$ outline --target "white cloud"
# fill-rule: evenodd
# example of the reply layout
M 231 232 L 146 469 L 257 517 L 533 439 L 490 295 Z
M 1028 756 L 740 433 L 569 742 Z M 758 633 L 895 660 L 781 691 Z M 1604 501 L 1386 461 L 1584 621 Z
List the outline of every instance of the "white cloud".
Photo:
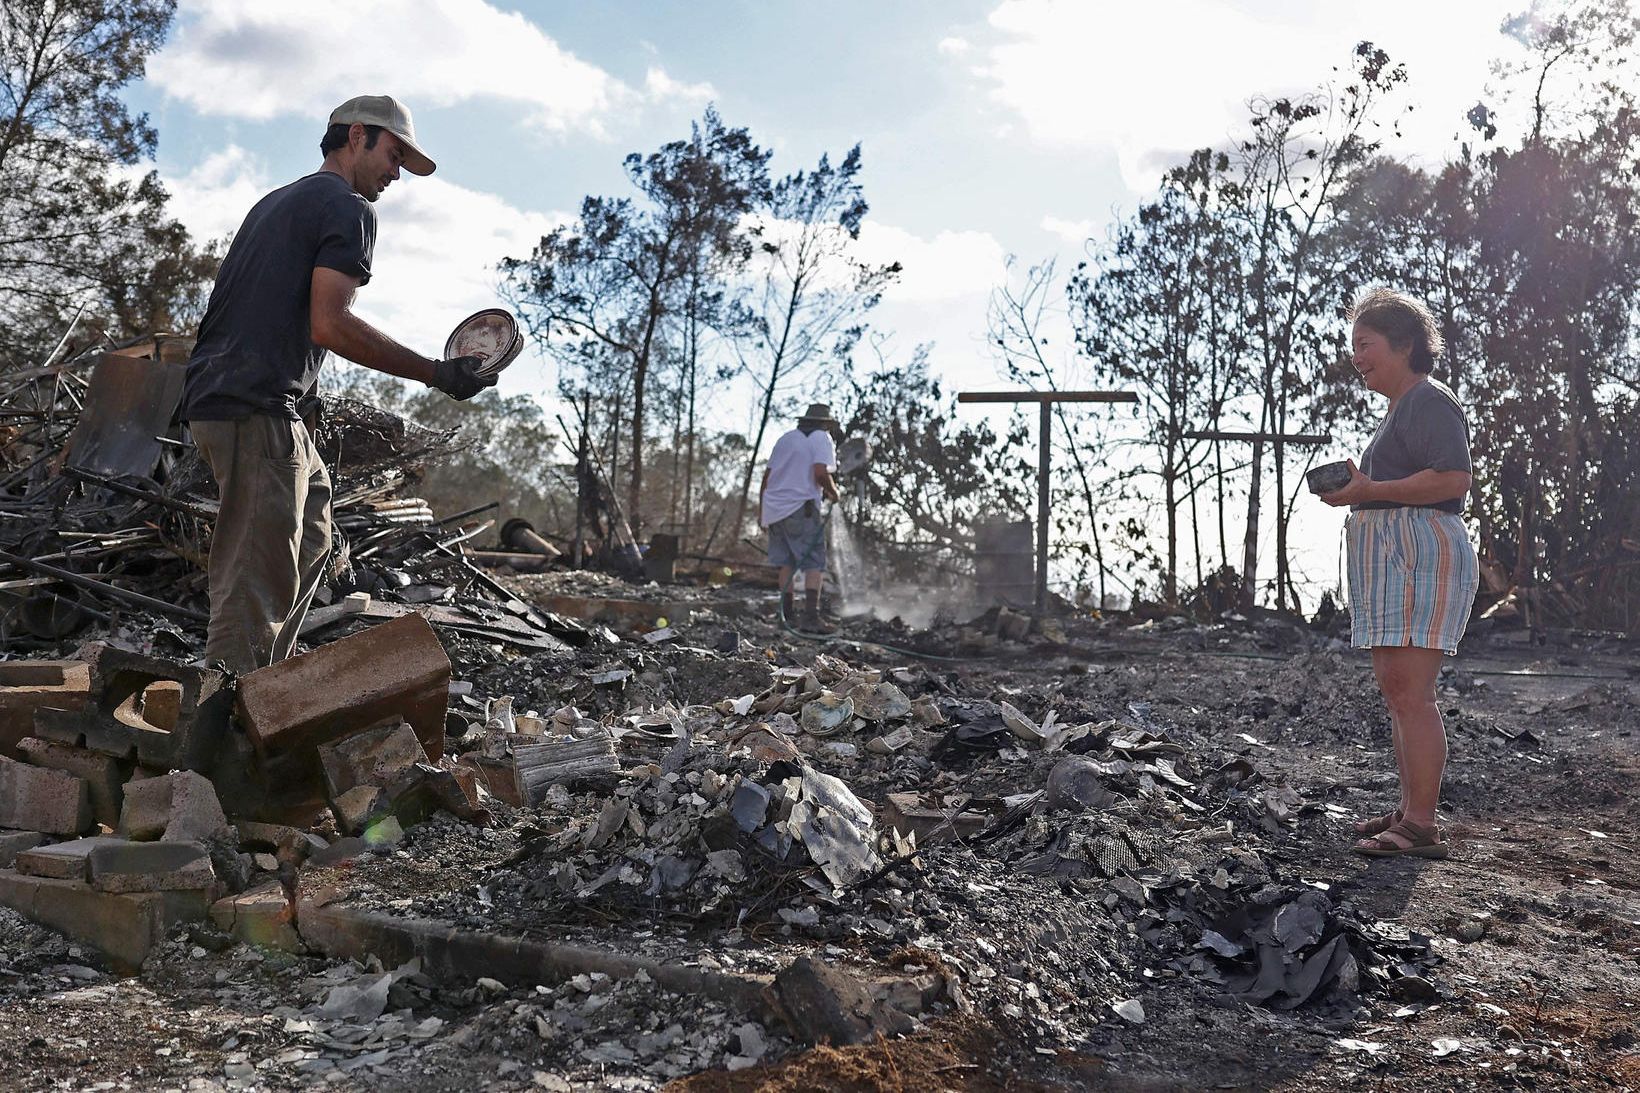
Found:
M 516 209 L 494 194 L 469 189 L 434 178 L 413 179 L 397 193 L 391 191 L 378 204 L 379 224 L 372 282 L 359 296 L 360 313 L 400 340 L 432 356 L 441 355 L 445 337 L 460 319 L 480 308 L 502 306 L 496 290 L 496 265 L 503 257 L 527 257 L 543 235 L 573 218 L 566 214 L 547 214 Z
M 356 299 L 359 314 L 395 339 L 429 356 L 439 356 L 450 330 L 467 315 L 482 308 L 498 306 L 495 265 L 504 257 L 526 257 L 542 236 L 572 217 L 517 209 L 495 195 L 469 189 L 432 177 L 408 177 L 391 187 L 376 205 L 379 224 L 372 279 Z M 215 238 L 235 231 L 254 202 L 287 179 L 270 178 L 265 165 L 237 147 L 229 147 L 183 175 L 165 180 L 173 196 L 170 208 L 195 237 Z M 520 361 L 508 375 L 525 372 Z
M 1093 219 L 1070 220 L 1051 215 L 1045 215 L 1039 225 L 1043 230 L 1073 244 L 1081 244 L 1091 237 L 1095 225 Z
M 678 102 L 694 104 L 703 104 L 719 96 L 716 90 L 709 82 L 690 84 L 676 80 L 658 66 L 652 66 L 646 71 L 645 92 L 650 100 L 660 102 Z
M 937 47 L 940 53 L 949 56 L 961 57 L 966 55 L 971 51 L 972 45 L 968 40 L 960 37 L 950 36 L 940 40 Z
M 1411 148 L 1429 155 L 1445 153 L 1466 109 L 1481 95 L 1488 76 L 1488 62 L 1503 46 L 1493 30 L 1519 0 L 1463 0 L 1434 4 L 1424 0 L 1385 0 L 1373 5 L 1296 5 L 1284 0 L 1160 0 L 1148 5 L 1091 3 L 1080 0 L 1003 0 L 987 18 L 994 37 L 980 47 L 973 67 L 995 102 L 1020 119 L 1033 140 L 1055 148 L 1115 149 L 1128 185 L 1141 193 L 1152 188 L 1165 166 L 1197 146 L 1221 145 L 1242 126 L 1248 97 L 1308 91 L 1332 75 L 1332 67 L 1348 65 L 1350 49 L 1360 40 L 1372 40 L 1408 67 L 1417 111 L 1402 124 Z
M 1006 251 L 992 234 L 981 231 L 941 231 L 929 239 L 900 228 L 868 220 L 862 225 L 857 252 L 863 260 L 876 264 L 898 261 L 904 268 L 897 282 L 885 293 L 885 300 L 921 303 L 987 295 L 1005 276 Z
M 323 115 L 345 98 L 362 93 L 390 91 L 418 110 L 486 97 L 521 105 L 526 124 L 551 132 L 580 130 L 602 135 L 607 118 L 634 109 L 642 99 L 693 101 L 711 88 L 679 82 L 657 67 L 651 69 L 642 92 L 570 53 L 526 17 L 477 0 L 288 0 L 183 0 L 172 40 L 149 63 L 149 77 L 170 96 L 185 101 L 201 113 L 262 120 L 285 114 Z
M 268 182 L 266 165 L 248 151 L 236 145 L 212 154 L 186 174 L 164 180 L 172 198 L 168 208 L 197 240 L 220 239 L 236 231 L 251 206 L 273 186 Z

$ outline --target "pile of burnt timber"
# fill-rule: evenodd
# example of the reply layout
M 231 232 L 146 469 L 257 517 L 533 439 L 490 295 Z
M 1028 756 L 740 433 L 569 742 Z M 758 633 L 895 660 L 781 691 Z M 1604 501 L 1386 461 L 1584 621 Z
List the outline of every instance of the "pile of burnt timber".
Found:
M 191 340 L 158 335 L 125 346 L 81 353 L 58 363 L 0 376 L 0 634 L 11 649 L 49 650 L 96 625 L 109 630 L 127 622 L 144 632 L 169 634 L 178 655 L 202 650 L 208 603 L 205 570 L 216 507 L 215 487 L 208 470 L 174 418 Z M 458 530 L 412 494 L 427 464 L 460 449 L 453 432 L 434 432 L 354 400 L 325 398 L 315 436 L 334 483 L 334 545 L 326 582 L 316 595 L 304 637 L 313 642 L 416 611 L 439 628 L 528 651 L 587 644 L 596 634 L 574 621 L 533 609 L 469 561 L 459 545 L 489 528 L 488 522 Z

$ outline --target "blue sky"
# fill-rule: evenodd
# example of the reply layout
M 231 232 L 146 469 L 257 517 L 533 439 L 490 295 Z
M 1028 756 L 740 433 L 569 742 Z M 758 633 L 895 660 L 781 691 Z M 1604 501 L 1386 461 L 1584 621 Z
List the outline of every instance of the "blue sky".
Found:
M 1233 138 L 1249 95 L 1299 92 L 1323 82 L 1364 37 L 1408 64 L 1414 112 L 1394 150 L 1433 163 L 1450 153 L 1465 110 L 1483 94 L 1490 60 L 1510 48 L 1496 28 L 1526 0 L 1384 0 L 1365 6 L 1299 0 L 831 0 L 824 4 L 747 0 L 490 3 L 473 0 L 180 0 L 172 36 L 127 98 L 150 115 L 161 136 L 157 167 L 174 195 L 173 212 L 198 235 L 230 233 L 261 193 L 318 167 L 317 143 L 330 108 L 353 94 L 391 92 L 412 106 L 421 143 L 440 165 L 432 179 L 408 177 L 382 197 L 376 279 L 360 295 L 360 310 L 394 336 L 432 355 L 460 317 L 495 302 L 493 266 L 571 215 L 586 193 L 624 193 L 621 158 L 682 135 L 709 102 L 775 152 L 772 168 L 784 174 L 862 141 L 870 213 L 862 241 L 871 257 L 904 262 L 907 271 L 875 316 L 901 350 L 932 341 L 934 367 L 958 386 L 999 386 L 997 364 L 983 347 L 986 301 L 1011 254 L 1028 263 L 1056 256 L 1067 269 L 1118 214 L 1133 210 L 1165 167 L 1192 148 Z M 503 390 L 545 396 L 554 387 L 550 364 L 527 356 L 505 374 Z M 736 427 L 741 408 L 728 404 L 721 426 Z

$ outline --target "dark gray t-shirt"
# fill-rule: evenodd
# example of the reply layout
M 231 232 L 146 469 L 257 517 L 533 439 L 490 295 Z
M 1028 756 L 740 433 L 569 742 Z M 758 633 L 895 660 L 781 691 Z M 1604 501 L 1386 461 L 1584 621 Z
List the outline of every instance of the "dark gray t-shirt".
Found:
M 326 354 L 310 337 L 310 297 L 313 268 L 326 267 L 368 283 L 376 233 L 376 211 L 340 175 L 322 170 L 269 193 L 252 208 L 235 237 L 219 271 L 188 367 L 184 395 L 177 415 L 180 420 L 238 420 L 254 412 L 295 419 L 297 400 L 313 389 Z
M 1406 478 L 1425 469 L 1472 472 L 1465 417 L 1454 393 L 1440 381 L 1427 377 L 1405 393 L 1384 418 L 1364 452 L 1359 465 L 1363 473 L 1375 481 L 1391 481 Z M 1401 507 L 1425 507 L 1462 514 L 1467 496 L 1424 506 L 1409 506 L 1385 500 L 1353 505 L 1351 509 L 1387 509 Z

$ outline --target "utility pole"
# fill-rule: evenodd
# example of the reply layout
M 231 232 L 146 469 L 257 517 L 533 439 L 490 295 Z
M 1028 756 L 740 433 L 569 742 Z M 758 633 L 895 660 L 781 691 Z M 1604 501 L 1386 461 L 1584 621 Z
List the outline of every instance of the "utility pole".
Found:
M 1039 617 L 1046 612 L 1047 597 L 1048 532 L 1052 434 L 1052 413 L 1054 404 L 1068 402 L 1101 403 L 1137 403 L 1138 397 L 1134 391 L 1009 391 L 1005 392 L 959 392 L 958 403 L 1037 403 L 1039 407 L 1039 455 L 1037 490 L 1035 611 Z
M 1274 441 L 1301 446 L 1317 446 L 1332 443 L 1331 434 L 1285 434 L 1262 432 L 1234 432 L 1215 430 L 1192 430 L 1181 433 L 1184 439 L 1216 441 L 1249 442 L 1253 444 L 1248 522 L 1244 537 L 1243 582 L 1238 600 L 1241 611 L 1249 611 L 1254 605 L 1258 559 L 1258 537 L 1261 495 L 1261 473 L 1264 443 Z

